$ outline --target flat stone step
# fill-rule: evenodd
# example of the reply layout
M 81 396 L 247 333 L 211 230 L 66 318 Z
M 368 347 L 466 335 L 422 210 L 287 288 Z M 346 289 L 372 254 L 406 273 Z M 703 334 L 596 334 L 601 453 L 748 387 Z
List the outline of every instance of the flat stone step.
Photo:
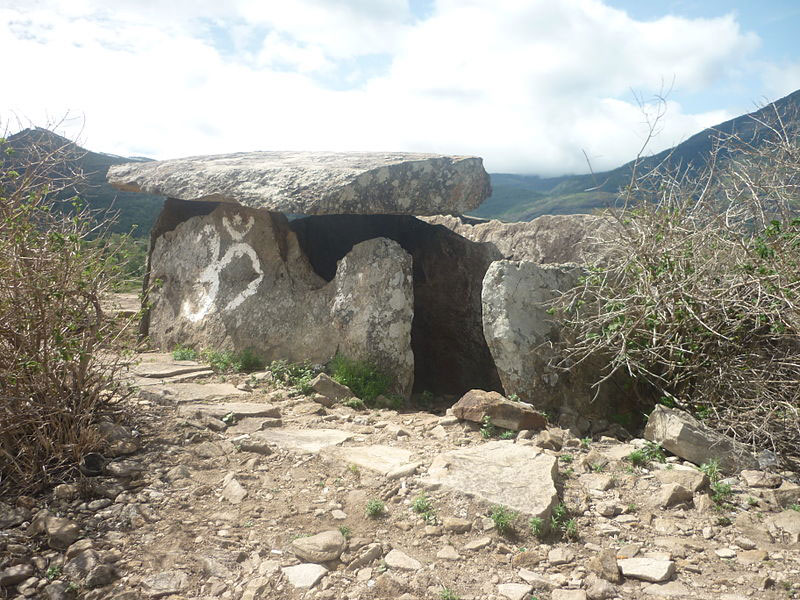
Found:
M 237 419 L 252 417 L 265 417 L 276 418 L 280 417 L 280 410 L 277 406 L 267 403 L 243 402 L 206 403 L 192 403 L 182 404 L 178 410 L 178 414 L 186 416 L 205 415 L 220 419 L 227 415 L 231 415 Z
M 196 373 L 202 371 L 208 371 L 208 365 L 199 364 L 193 361 L 174 361 L 170 362 L 165 362 L 143 363 L 134 366 L 132 370 L 134 374 L 140 377 L 151 378 L 169 378 L 181 375 Z
M 149 386 L 139 389 L 140 398 L 161 404 L 177 404 L 217 400 L 232 397 L 241 397 L 249 394 L 228 383 L 171 383 L 159 385 Z
M 290 451 L 307 454 L 317 454 L 324 448 L 340 444 L 354 436 L 352 433 L 334 429 L 290 429 L 276 428 L 257 432 L 250 435 L 251 440 L 264 441 Z
M 344 447 L 332 447 L 324 450 L 324 454 L 347 463 L 356 465 L 385 475 L 398 468 L 411 462 L 412 452 L 403 448 L 381 445 L 368 445 L 366 446 Z
M 547 519 L 558 500 L 555 482 L 557 463 L 556 457 L 541 453 L 539 448 L 502 441 L 493 441 L 473 447 L 446 452 L 435 457 L 422 484 L 431 487 L 443 487 L 472 496 L 493 505 L 502 505 L 528 516 L 532 516 Z

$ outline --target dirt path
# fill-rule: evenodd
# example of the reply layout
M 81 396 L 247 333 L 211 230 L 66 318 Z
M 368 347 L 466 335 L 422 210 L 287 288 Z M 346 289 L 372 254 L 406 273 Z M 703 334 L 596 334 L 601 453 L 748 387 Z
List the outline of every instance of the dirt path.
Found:
M 584 598 L 753 598 L 782 599 L 800 596 L 800 512 L 787 475 L 749 485 L 740 477 L 721 482 L 732 487 L 721 507 L 711 501 L 704 476 L 675 459 L 634 468 L 627 458 L 644 441 L 579 440 L 555 428 L 531 439 L 487 440 L 477 424 L 423 411 L 356 411 L 342 405 L 327 406 L 271 383 L 267 374 L 221 378 L 192 363 L 173 361 L 166 355 L 143 355 L 133 380 L 141 391 L 131 401 L 138 416 L 138 451 L 109 461 L 102 476 L 87 478 L 83 485 L 65 485 L 21 508 L 0 509 L 0 597 L 116 599 L 155 598 L 288 599 L 449 598 L 578 600 Z M 49 548 L 46 534 L 31 535 L 30 523 L 42 509 L 82 527 L 69 548 Z M 553 513 L 568 537 L 532 532 L 530 516 L 542 513 L 545 529 Z M 508 506 L 509 529 L 502 531 L 505 520 L 492 506 Z M 782 483 L 791 491 L 779 495 L 773 487 Z M 569 512 L 562 517 L 554 506 L 563 503 Z M 698 491 L 682 497 L 676 487 Z M 551 483 L 548 464 L 558 471 Z M 12 526 L 14 513 L 26 518 Z

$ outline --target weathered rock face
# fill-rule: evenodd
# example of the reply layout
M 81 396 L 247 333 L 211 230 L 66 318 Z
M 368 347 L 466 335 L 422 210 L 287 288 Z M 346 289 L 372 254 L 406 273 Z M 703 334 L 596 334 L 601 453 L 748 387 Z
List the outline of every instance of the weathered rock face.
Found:
M 758 460 L 745 445 L 712 430 L 684 411 L 673 409 L 658 405 L 650 415 L 643 436 L 647 439 L 657 443 L 674 454 L 697 465 L 717 460 L 721 469 L 726 473 L 737 473 L 745 469 L 758 469 Z
M 626 413 L 634 399 L 628 394 L 620 393 L 620 386 L 632 385 L 620 375 L 601 386 L 598 393 L 592 386 L 599 378 L 603 365 L 600 359 L 588 359 L 566 371 L 555 366 L 566 362 L 559 354 L 556 346 L 560 337 L 560 329 L 547 312 L 549 303 L 559 291 L 564 291 L 576 285 L 583 269 L 575 264 L 555 265 L 542 265 L 531 262 L 502 260 L 492 263 L 483 279 L 482 312 L 484 334 L 506 394 L 515 394 L 538 409 L 561 414 L 564 427 L 575 427 L 583 432 L 590 424 L 587 419 L 607 416 L 609 409 L 618 414 Z
M 124 191 L 149 192 L 178 199 L 239 203 L 248 207 L 293 214 L 399 214 L 426 215 L 463 213 L 478 206 L 490 193 L 490 183 L 480 158 L 403 153 L 261 152 L 250 152 L 118 165 L 109 169 L 108 180 L 113 186 Z
M 444 226 L 468 240 L 494 245 L 505 259 L 530 261 L 541 264 L 588 263 L 605 258 L 611 250 L 605 242 L 616 238 L 616 225 L 612 220 L 591 215 L 576 214 L 572 215 L 545 215 L 528 222 L 507 223 L 496 220 L 484 220 L 461 216 L 440 215 L 422 218 L 425 222 Z
M 291 221 L 290 226 L 297 234 L 300 245 L 317 273 L 327 280 L 331 280 L 337 272 L 337 261 L 348 253 L 354 245 L 371 238 L 383 237 L 395 240 L 413 257 L 414 315 L 411 335 L 415 364 L 415 389 L 442 393 L 461 394 L 472 388 L 501 390 L 500 381 L 484 337 L 481 315 L 481 294 L 483 277 L 490 264 L 502 256 L 491 244 L 472 242 L 441 226 L 430 225 L 414 217 L 378 215 L 331 215 L 310 217 Z
M 547 313 L 548 302 L 554 298 L 554 291 L 567 289 L 575 285 L 581 270 L 574 266 L 542 266 L 531 262 L 502 260 L 492 263 L 484 277 L 482 300 L 484 333 L 506 393 L 513 393 L 541 409 L 566 403 L 574 391 L 557 371 L 550 367 L 549 362 L 554 355 L 546 343 L 558 340 L 558 331 Z
M 379 238 L 358 244 L 339 264 L 338 275 L 330 284 L 315 274 L 282 215 L 222 203 L 209 214 L 189 218 L 155 239 L 150 259 L 150 308 L 148 333 L 155 344 L 167 348 L 182 344 L 221 349 L 252 349 L 267 360 L 282 359 L 325 363 L 339 350 L 356 359 L 369 360 L 397 378 L 396 392 L 408 395 L 413 377 L 413 356 L 409 347 L 413 304 L 410 257 L 395 241 Z

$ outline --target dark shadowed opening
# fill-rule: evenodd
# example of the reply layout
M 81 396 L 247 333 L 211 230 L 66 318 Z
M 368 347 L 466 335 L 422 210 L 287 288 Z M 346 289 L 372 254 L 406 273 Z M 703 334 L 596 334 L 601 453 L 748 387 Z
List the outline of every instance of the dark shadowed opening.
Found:
M 289 224 L 297 234 L 301 246 L 316 272 L 328 281 L 335 277 L 338 262 L 358 243 L 381 236 L 396 241 L 412 256 L 414 284 L 414 317 L 412 325 L 412 346 L 415 362 L 415 392 L 427 390 L 437 394 L 461 394 L 473 388 L 502 391 L 501 383 L 483 334 L 481 310 L 481 293 L 483 277 L 491 262 L 503 258 L 494 245 L 470 241 L 442 226 L 429 224 L 414 217 L 393 215 L 322 215 L 296 219 Z

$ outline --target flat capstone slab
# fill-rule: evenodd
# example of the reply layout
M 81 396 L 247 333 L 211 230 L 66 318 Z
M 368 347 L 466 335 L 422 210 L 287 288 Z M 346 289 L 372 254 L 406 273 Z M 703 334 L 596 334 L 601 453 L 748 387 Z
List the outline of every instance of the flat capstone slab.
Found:
M 200 403 L 189 403 L 181 405 L 178 410 L 179 414 L 184 416 L 205 415 L 220 419 L 227 415 L 231 415 L 237 419 L 252 417 L 263 417 L 276 418 L 280 417 L 280 410 L 277 406 L 267 403 L 237 402 L 225 402 L 221 403 L 204 404 Z
M 251 152 L 221 155 L 199 156 L 161 161 L 128 163 L 111 167 L 108 173 L 108 183 L 120 190 L 158 194 L 177 199 L 238 203 L 245 206 L 292 214 L 395 214 L 418 215 L 459 214 L 476 208 L 491 192 L 489 178 L 479 157 L 411 153 Z
M 392 446 L 378 445 L 369 445 L 367 446 L 341 447 L 325 449 L 325 454 L 346 463 L 351 464 L 386 475 L 397 468 L 409 464 L 412 454 L 409 450 Z
M 444 487 L 473 497 L 493 505 L 503 505 L 526 516 L 548 519 L 553 508 L 558 502 L 555 480 L 557 469 L 556 457 L 541 453 L 540 449 L 532 446 L 515 444 L 509 441 L 493 441 L 473 447 L 441 453 L 433 459 L 426 478 L 421 482 L 428 487 Z
M 324 448 L 338 445 L 351 438 L 354 434 L 334 429 L 268 429 L 263 431 L 250 434 L 251 441 L 256 441 L 270 443 L 287 450 L 305 454 L 317 454 Z

